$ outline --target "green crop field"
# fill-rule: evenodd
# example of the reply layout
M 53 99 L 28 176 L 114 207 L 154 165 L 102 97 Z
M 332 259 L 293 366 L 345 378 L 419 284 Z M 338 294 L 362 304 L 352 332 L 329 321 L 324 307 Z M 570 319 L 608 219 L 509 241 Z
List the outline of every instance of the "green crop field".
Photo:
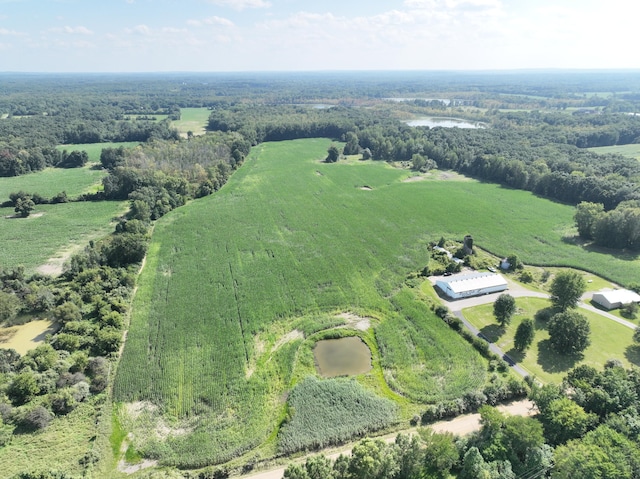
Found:
M 483 360 L 428 310 L 417 304 L 401 286 L 409 272 L 421 269 L 428 259 L 427 243 L 442 236 L 459 238 L 472 233 L 475 243 L 498 255 L 516 254 L 526 263 L 569 265 L 588 268 L 625 284 L 640 275 L 640 261 L 634 258 L 610 256 L 574 246 L 573 208 L 538 198 L 529 193 L 468 180 L 402 182 L 410 173 L 380 162 L 342 161 L 331 165 L 322 162 L 330 142 L 321 138 L 258 145 L 222 191 L 174 211 L 157 222 L 146 265 L 140 277 L 129 334 L 114 386 L 115 401 L 144 405 L 145 414 L 134 414 L 124 427 L 140 431 L 137 447 L 169 464 L 192 466 L 224 461 L 274 439 L 284 409 L 283 395 L 295 384 L 297 363 L 309 357 L 298 354 L 299 339 L 281 345 L 275 331 L 294 334 L 296 325 L 322 313 L 351 311 L 379 318 L 375 336 L 379 346 L 379 366 L 361 381 L 382 392 L 382 377 L 397 392 L 416 402 L 454 397 L 479 386 L 484 377 Z M 176 431 L 162 439 L 160 434 L 143 434 L 151 428 Z
M 52 205 L 37 205 L 28 218 L 13 218 L 14 212 L 12 208 L 0 208 L 0 242 L 3 246 L 0 250 L 0 267 L 9 268 L 22 265 L 28 273 L 33 273 L 37 267 L 46 263 L 48 259 L 86 245 L 92 239 L 98 239 L 113 231 L 115 217 L 125 213 L 127 202 L 78 202 Z
M 597 147 L 589 148 L 589 150 L 602 154 L 610 153 L 614 153 L 631 158 L 634 158 L 640 160 L 640 144 L 628 144 L 626 145 L 622 145 L 601 147 Z
M 56 148 L 61 151 L 66 149 L 68 152 L 75 151 L 79 151 L 83 150 L 86 151 L 89 157 L 89 162 L 98 163 L 100 160 L 100 156 L 103 148 L 116 148 L 122 146 L 126 148 L 132 148 L 140 144 L 139 142 L 106 142 L 104 143 L 74 144 L 58 145 Z
M 640 365 L 640 360 L 633 345 L 632 330 L 598 314 L 584 309 L 577 310 L 588 318 L 591 328 L 591 344 L 584 352 L 583 357 L 564 356 L 556 353 L 549 347 L 546 323 L 540 320 L 535 320 L 536 335 L 533 344 L 524 354 L 514 349 L 513 340 L 517 327 L 524 318 L 533 318 L 537 311 L 550 306 L 550 301 L 537 298 L 516 298 L 518 311 L 504 332 L 496 322 L 493 313 L 493 304 L 488 304 L 463 310 L 464 317 L 469 321 L 528 371 L 542 381 L 559 383 L 570 369 L 582 364 L 590 365 L 600 370 L 608 359 L 619 359 L 627 369 L 635 365 Z
M 209 117 L 211 111 L 207 108 L 181 108 L 180 112 L 181 114 L 181 119 L 177 121 L 172 121 L 172 126 L 178 130 L 182 136 L 186 136 L 188 131 L 190 131 L 195 135 L 200 135 L 205 133 Z

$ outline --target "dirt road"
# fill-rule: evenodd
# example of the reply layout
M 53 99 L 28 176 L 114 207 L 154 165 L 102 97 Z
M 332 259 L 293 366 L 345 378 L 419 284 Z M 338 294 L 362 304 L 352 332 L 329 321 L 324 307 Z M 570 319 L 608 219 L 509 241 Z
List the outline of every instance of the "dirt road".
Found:
M 429 425 L 435 432 L 450 432 L 456 435 L 462 436 L 480 429 L 480 414 L 467 414 L 446 421 L 442 421 Z M 498 409 L 503 412 L 512 415 L 530 416 L 536 413 L 533 403 L 528 400 L 522 400 L 499 406 Z M 272 469 L 251 474 L 244 476 L 239 476 L 245 479 L 282 479 L 286 467 L 280 466 Z M 331 459 L 336 459 L 340 454 L 349 455 L 353 444 L 339 449 L 332 449 L 322 453 L 327 457 Z M 379 438 L 388 443 L 394 442 L 398 433 L 394 433 Z M 410 434 L 415 433 L 415 428 L 400 432 L 404 434 Z M 305 461 L 307 456 L 294 461 L 300 463 Z

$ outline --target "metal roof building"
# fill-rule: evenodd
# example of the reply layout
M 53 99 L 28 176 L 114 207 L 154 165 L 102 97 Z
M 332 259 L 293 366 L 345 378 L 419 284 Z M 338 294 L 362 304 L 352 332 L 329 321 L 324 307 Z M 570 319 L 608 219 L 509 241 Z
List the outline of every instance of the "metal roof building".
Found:
M 436 286 L 442 290 L 446 295 L 454 299 L 458 299 L 503 291 L 509 288 L 507 282 L 500 274 L 480 272 L 478 273 L 456 275 L 436 280 Z
M 607 309 L 613 309 L 620 308 L 622 305 L 632 303 L 640 303 L 640 295 L 632 291 L 624 289 L 616 289 L 618 290 L 604 291 L 593 293 L 592 300 L 596 303 Z

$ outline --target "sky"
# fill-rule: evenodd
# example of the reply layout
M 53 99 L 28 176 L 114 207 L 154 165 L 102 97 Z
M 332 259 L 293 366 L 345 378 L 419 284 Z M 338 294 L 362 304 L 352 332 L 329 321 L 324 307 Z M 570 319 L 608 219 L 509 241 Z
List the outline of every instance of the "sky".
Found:
M 200 0 L 0 0 L 0 71 L 35 72 L 161 72 L 391 70 L 467 70 L 640 68 L 638 25 L 640 3 L 628 0 Z

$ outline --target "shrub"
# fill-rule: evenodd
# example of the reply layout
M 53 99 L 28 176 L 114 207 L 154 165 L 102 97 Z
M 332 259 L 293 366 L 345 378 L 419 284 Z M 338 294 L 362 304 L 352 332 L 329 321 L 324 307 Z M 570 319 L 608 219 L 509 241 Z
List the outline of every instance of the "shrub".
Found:
M 27 412 L 21 422 L 21 427 L 27 430 L 32 431 L 40 430 L 46 428 L 52 420 L 52 416 L 51 412 L 42 406 L 37 406 Z

